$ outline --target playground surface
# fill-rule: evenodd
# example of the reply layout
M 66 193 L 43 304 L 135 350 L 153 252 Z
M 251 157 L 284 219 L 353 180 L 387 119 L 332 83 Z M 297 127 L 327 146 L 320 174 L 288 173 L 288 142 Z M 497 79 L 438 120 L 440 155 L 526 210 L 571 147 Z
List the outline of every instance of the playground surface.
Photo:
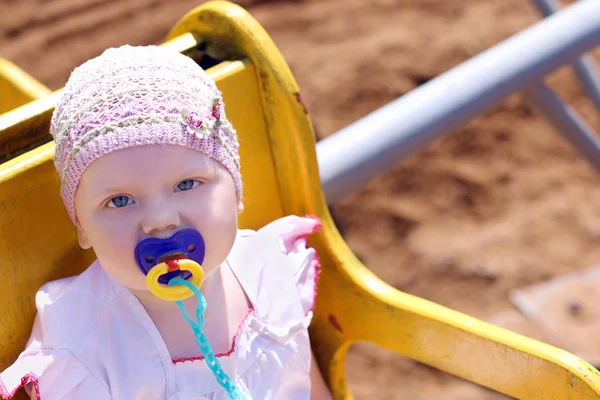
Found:
M 396 288 L 543 340 L 537 327 L 518 313 L 508 297 L 511 290 L 600 264 L 600 178 L 536 112 L 515 95 L 498 108 L 424 149 L 389 173 L 378 178 L 333 208 L 334 217 L 351 248 L 370 269 Z M 320 139 L 540 20 L 529 0 L 339 0 L 255 1 L 240 1 L 267 30 L 292 68 Z M 72 68 L 110 46 L 160 44 L 175 21 L 201 2 L 197 0 L 36 0 L 0 0 L 0 15 L 5 16 L 0 27 L 0 57 L 8 58 L 53 90 L 63 86 Z M 375 347 L 361 344 L 353 347 L 348 362 L 349 381 L 356 399 L 500 399 L 504 397 Z M 600 121 L 568 67 L 547 78 L 551 86 L 599 131 Z

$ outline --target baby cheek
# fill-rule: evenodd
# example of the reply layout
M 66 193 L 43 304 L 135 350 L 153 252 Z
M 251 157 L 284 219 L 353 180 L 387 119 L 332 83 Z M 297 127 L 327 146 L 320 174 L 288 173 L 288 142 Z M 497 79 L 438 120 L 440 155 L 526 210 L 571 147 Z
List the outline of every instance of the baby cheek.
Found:
M 101 251 L 113 260 L 124 261 L 134 260 L 134 252 L 136 244 L 135 239 L 135 235 L 127 231 L 126 227 L 111 226 L 102 228 L 101 236 L 97 240 L 101 242 Z
M 229 218 L 225 219 L 223 215 L 219 218 L 213 219 L 204 229 L 203 235 L 205 240 L 206 248 L 206 252 L 205 263 L 207 267 L 215 267 L 224 261 L 230 252 L 236 237 L 237 229 L 236 223 Z

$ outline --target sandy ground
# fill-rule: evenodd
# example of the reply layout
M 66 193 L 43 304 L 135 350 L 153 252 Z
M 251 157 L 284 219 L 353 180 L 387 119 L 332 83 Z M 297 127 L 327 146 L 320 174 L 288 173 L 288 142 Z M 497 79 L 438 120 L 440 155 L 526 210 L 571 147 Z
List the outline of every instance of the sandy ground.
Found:
M 495 321 L 525 332 L 530 328 L 513 313 L 508 290 L 588 267 L 600 261 L 600 182 L 592 169 L 517 95 L 498 108 L 460 130 L 436 142 L 389 173 L 381 176 L 334 208 L 334 216 L 351 247 L 369 268 L 395 287 L 483 319 Z M 319 137 L 324 137 L 537 21 L 539 17 L 528 0 L 361 0 L 247 1 L 242 2 L 273 37 L 295 74 Z M 0 57 L 11 59 L 53 90 L 63 86 L 72 68 L 109 47 L 124 44 L 159 44 L 173 24 L 200 0 L 155 0 L 1 0 Z M 355 345 L 348 360 L 350 384 L 356 399 L 499 399 L 504 397 L 369 345 Z M 598 129 L 598 118 L 568 68 L 549 77 L 550 84 Z

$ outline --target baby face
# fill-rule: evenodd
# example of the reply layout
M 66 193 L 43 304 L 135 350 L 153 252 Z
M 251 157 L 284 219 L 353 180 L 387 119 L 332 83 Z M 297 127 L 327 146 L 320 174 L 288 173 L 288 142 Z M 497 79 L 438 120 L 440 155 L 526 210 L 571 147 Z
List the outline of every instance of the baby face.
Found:
M 75 208 L 77 217 L 79 241 L 83 248 L 93 248 L 101 264 L 110 277 L 133 290 L 146 290 L 145 277 L 135 262 L 134 251 L 138 242 L 149 237 L 168 238 L 181 229 L 190 228 L 198 230 L 204 238 L 206 249 L 205 259 L 202 266 L 206 277 L 224 261 L 232 247 L 236 236 L 238 207 L 234 183 L 228 171 L 219 163 L 199 152 L 185 147 L 161 144 L 130 148 L 113 152 L 94 161 L 84 172 L 75 196 Z

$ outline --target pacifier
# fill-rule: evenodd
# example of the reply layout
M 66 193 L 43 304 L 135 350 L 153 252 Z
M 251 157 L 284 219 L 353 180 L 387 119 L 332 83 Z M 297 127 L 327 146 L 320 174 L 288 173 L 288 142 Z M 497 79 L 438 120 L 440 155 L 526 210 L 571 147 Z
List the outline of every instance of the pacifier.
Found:
M 193 229 L 182 229 L 167 239 L 149 238 L 139 242 L 135 249 L 135 258 L 138 266 L 146 277 L 146 283 L 151 292 L 158 297 L 165 300 L 173 301 L 186 299 L 194 294 L 191 290 L 182 285 L 172 286 L 167 285 L 172 278 L 183 278 L 199 288 L 204 280 L 204 272 L 201 266 L 205 256 L 205 243 L 200 233 Z

